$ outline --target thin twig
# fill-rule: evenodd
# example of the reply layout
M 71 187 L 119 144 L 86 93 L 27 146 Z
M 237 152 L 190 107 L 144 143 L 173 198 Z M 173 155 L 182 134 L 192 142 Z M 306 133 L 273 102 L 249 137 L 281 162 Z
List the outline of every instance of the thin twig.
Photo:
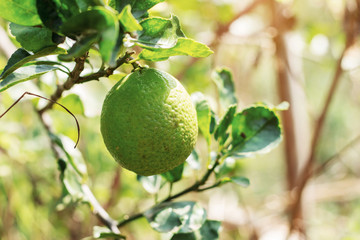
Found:
M 323 162 L 318 167 L 314 169 L 312 175 L 320 175 L 331 163 L 337 159 L 352 147 L 359 142 L 360 142 L 360 135 L 359 135 L 347 144 L 339 151 L 333 155 Z
M 123 57 L 118 59 L 116 63 L 115 67 L 110 67 L 106 69 L 101 69 L 97 72 L 83 77 L 79 77 L 77 83 L 83 83 L 94 80 L 99 80 L 99 78 L 104 77 L 108 77 L 113 74 L 113 73 L 117 68 L 126 63 L 127 63 L 132 60 L 131 55 L 132 55 L 136 52 L 131 51 L 133 52 L 126 52 L 124 56 Z
M 214 34 L 216 37 L 212 42 L 208 44 L 210 48 L 214 50 L 215 53 L 218 46 L 221 41 L 222 37 L 228 32 L 232 23 L 241 17 L 247 14 L 253 10 L 260 4 L 267 1 L 268 0 L 255 0 L 249 5 L 244 9 L 238 13 L 229 21 L 225 24 L 221 25 L 219 24 Z M 187 69 L 193 65 L 202 58 L 191 58 L 182 71 L 179 72 L 176 76 L 177 79 L 182 79 Z
M 76 63 L 74 69 L 70 72 L 69 76 L 66 81 L 62 85 L 58 85 L 56 91 L 52 94 L 50 98 L 53 102 L 49 102 L 46 106 L 39 110 L 39 114 L 41 115 L 46 111 L 52 108 L 54 104 L 54 102 L 58 101 L 61 97 L 64 91 L 71 89 L 78 81 L 79 78 L 81 73 L 84 69 L 84 66 L 87 55 L 83 55 L 85 56 L 74 59 Z
M 169 202 L 179 197 L 191 192 L 199 192 L 210 189 L 212 188 L 200 189 L 201 185 L 202 186 L 206 183 L 210 176 L 215 170 L 216 167 L 220 164 L 220 160 L 222 156 L 223 155 L 219 154 L 218 155 L 214 163 L 211 168 L 209 168 L 201 179 L 201 180 L 194 183 L 194 184 L 180 192 L 176 194 L 172 195 L 161 201 L 152 207 L 153 208 L 162 204 L 166 202 Z M 119 222 L 117 226 L 120 227 L 125 225 L 133 221 L 143 217 L 145 212 L 141 212 L 134 215 L 120 222 Z
M 311 177 L 313 172 L 313 167 L 315 159 L 316 152 L 316 148 L 318 144 L 324 124 L 327 115 L 329 110 L 330 105 L 334 97 L 334 94 L 337 88 L 343 72 L 341 65 L 342 60 L 348 48 L 351 47 L 347 43 L 342 53 L 338 60 L 337 59 L 336 69 L 333 77 L 331 86 L 326 98 L 324 106 L 318 119 L 316 123 L 314 133 L 311 144 L 311 148 L 309 156 L 302 171 L 299 175 L 299 180 L 297 181 L 296 194 L 294 200 L 291 207 L 292 217 L 296 216 L 296 212 L 300 209 L 301 205 L 301 201 L 305 186 Z M 291 224 L 290 229 L 291 233 L 295 227 L 294 224 Z M 295 222 L 293 218 L 291 222 Z
M 92 208 L 92 211 L 97 218 L 104 224 L 113 232 L 117 234 L 121 234 L 117 226 L 117 221 L 116 221 L 112 218 L 110 216 L 105 210 L 99 203 L 93 194 L 88 186 L 89 185 L 83 184 L 81 187 L 83 192 L 87 198 Z
M 78 134 L 76 143 L 74 147 L 75 149 L 79 141 L 80 135 L 80 126 L 78 121 L 74 114 L 67 108 L 63 105 L 51 99 L 41 96 L 40 95 L 29 92 L 25 92 L 2 114 L 0 116 L 1 119 L 7 112 L 11 110 L 11 108 L 15 106 L 25 95 L 29 95 L 33 96 L 50 101 L 51 103 L 56 104 L 60 106 L 65 110 L 74 118 L 76 123 L 77 129 Z

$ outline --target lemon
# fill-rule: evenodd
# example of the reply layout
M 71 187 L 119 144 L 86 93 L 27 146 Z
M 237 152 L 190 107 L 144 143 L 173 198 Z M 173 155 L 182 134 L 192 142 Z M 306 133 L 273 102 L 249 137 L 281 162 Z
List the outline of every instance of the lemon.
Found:
M 183 163 L 193 150 L 197 137 L 198 131 L 196 111 L 192 103 L 189 95 L 180 82 L 168 73 L 152 68 L 142 68 L 136 70 L 114 85 L 107 95 L 104 101 L 101 116 L 101 131 L 104 142 L 108 150 L 114 158 L 121 166 L 138 174 L 146 176 L 158 174 L 168 171 Z

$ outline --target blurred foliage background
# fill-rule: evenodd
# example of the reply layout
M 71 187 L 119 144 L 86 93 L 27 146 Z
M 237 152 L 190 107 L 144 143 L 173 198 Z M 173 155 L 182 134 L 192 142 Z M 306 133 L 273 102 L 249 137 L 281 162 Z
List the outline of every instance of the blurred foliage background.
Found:
M 359 162 L 360 150 L 359 138 L 360 134 L 360 47 L 357 37 L 360 23 L 348 21 L 346 13 L 356 10 L 359 15 L 359 0 L 242 0 L 200 0 L 184 1 L 168 0 L 152 9 L 157 15 L 168 17 L 173 13 L 179 17 L 186 35 L 210 46 L 215 54 L 205 59 L 193 59 L 189 57 L 174 57 L 167 61 L 155 63 L 155 67 L 165 70 L 177 77 L 186 87 L 189 92 L 201 91 L 207 96 L 215 111 L 221 113 L 225 109 L 220 109 L 215 86 L 210 79 L 212 69 L 218 66 L 226 66 L 233 72 L 240 107 L 246 107 L 258 101 L 276 105 L 285 100 L 290 103 L 290 108 L 283 117 L 285 135 L 282 144 L 276 149 L 268 154 L 235 162 L 233 171 L 250 179 L 250 188 L 243 189 L 233 185 L 228 185 L 203 193 L 185 195 L 182 199 L 196 199 L 207 209 L 209 218 L 222 221 L 221 239 L 254 239 L 269 240 L 296 239 L 333 239 L 354 240 L 360 238 L 360 166 Z M 86 206 L 62 209 L 58 203 L 61 193 L 57 165 L 52 155 L 47 136 L 34 111 L 34 105 L 42 105 L 42 101 L 27 97 L 0 120 L 0 238 L 12 240 L 23 239 L 81 239 L 92 234 L 92 226 L 98 222 Z M 103 79 L 74 87 L 62 101 L 79 119 L 82 132 L 79 148 L 87 162 L 90 185 L 99 201 L 116 220 L 145 209 L 154 203 L 154 197 L 146 192 L 136 180 L 136 175 L 119 167 L 106 150 L 99 131 L 99 116 L 103 100 L 107 92 L 117 80 L 115 76 L 110 79 Z M 342 71 L 325 120 L 322 124 L 322 131 L 316 146 L 315 164 L 328 163 L 307 182 L 302 199 L 301 234 L 289 235 L 292 190 L 296 188 L 296 178 L 306 163 L 312 147 L 311 143 L 317 120 L 323 110 L 338 62 Z M 40 78 L 14 87 L 0 94 L 0 113 L 4 112 L 19 96 L 28 91 L 47 96 L 53 92 L 61 76 L 50 73 Z M 72 118 L 58 107 L 48 113 L 56 133 L 76 139 L 76 129 Z M 154 232 L 142 218 L 120 229 L 130 239 L 168 239 L 168 236 Z M 4 67 L 10 55 L 19 46 L 9 32 L 7 22 L 0 19 L 0 70 Z M 342 55 L 349 32 L 349 25 L 353 23 L 357 26 L 353 32 L 355 39 Z M 174 189 L 181 189 L 194 180 L 194 176 L 189 176 L 184 180 L 175 184 Z M 201 152 L 206 152 L 205 140 L 200 137 L 196 148 Z M 98 56 L 93 56 L 90 67 L 98 67 L 100 63 Z M 131 68 L 124 66 L 122 72 L 129 72 Z M 291 151 L 297 160 L 289 158 Z M 282 43 L 276 42 L 280 35 Z

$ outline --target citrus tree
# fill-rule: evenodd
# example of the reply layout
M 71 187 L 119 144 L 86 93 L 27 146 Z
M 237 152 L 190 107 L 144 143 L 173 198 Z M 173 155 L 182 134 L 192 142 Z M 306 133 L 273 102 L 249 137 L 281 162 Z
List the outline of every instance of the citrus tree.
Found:
M 235 174 L 233 160 L 246 158 L 258 154 L 266 153 L 277 145 L 281 139 L 281 129 L 276 111 L 285 109 L 287 105 L 272 106 L 260 103 L 239 110 L 231 72 L 225 67 L 216 68 L 209 77 L 217 87 L 220 104 L 216 112 L 203 92 L 195 92 L 190 96 L 180 82 L 168 73 L 158 70 L 155 63 L 179 55 L 197 58 L 208 57 L 213 53 L 209 47 L 186 36 L 181 28 L 180 21 L 174 14 L 167 18 L 152 15 L 148 10 L 164 0 L 112 0 L 108 1 L 96 0 L 14 0 L 8 1 L 0 0 L 0 16 L 10 22 L 10 32 L 21 46 L 10 57 L 0 76 L 0 94 L 27 81 L 35 80 L 41 93 L 26 90 L 0 117 L 2 121 L 6 121 L 7 114 L 25 95 L 41 99 L 32 103 L 42 126 L 48 136 L 49 146 L 57 163 L 62 187 L 62 193 L 57 206 L 68 207 L 86 205 L 101 222 L 101 226 L 94 226 L 93 238 L 126 239 L 120 230 L 124 225 L 144 217 L 154 230 L 168 235 L 170 239 L 218 239 L 221 222 L 207 218 L 206 210 L 196 200 L 190 199 L 183 201 L 176 200 L 190 192 L 203 192 L 231 182 L 245 188 L 250 185 L 249 179 Z M 97 136 L 99 142 L 103 139 L 106 147 L 116 161 L 123 167 L 134 172 L 139 183 L 151 194 L 168 191 L 168 195 L 161 199 L 157 199 L 153 205 L 133 215 L 118 219 L 111 217 L 112 213 L 105 210 L 91 191 L 87 169 L 88 159 L 84 158 L 77 146 L 82 141 L 77 108 L 85 104 L 77 94 L 64 95 L 73 88 L 94 81 L 104 81 L 108 79 L 114 85 L 104 100 L 101 115 L 101 135 Z M 54 130 L 49 112 L 59 106 L 74 118 L 74 125 L 67 128 L 76 129 L 77 135 L 66 136 Z M 55 73 L 60 79 L 50 93 L 41 75 Z M 173 183 L 184 181 L 185 188 L 173 192 Z M 185 180 L 185 171 L 194 173 L 192 179 Z M 202 143 L 207 151 L 197 151 Z M 105 155 L 101 161 L 114 161 Z M 196 144 L 199 129 L 201 142 Z

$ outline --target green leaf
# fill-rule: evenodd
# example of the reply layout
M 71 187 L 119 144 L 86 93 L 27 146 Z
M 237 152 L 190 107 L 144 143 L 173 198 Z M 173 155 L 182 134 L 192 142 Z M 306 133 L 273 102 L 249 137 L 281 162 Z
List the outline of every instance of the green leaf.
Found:
M 206 211 L 195 202 L 184 201 L 186 202 L 167 202 L 159 205 L 145 212 L 144 215 L 150 224 L 153 229 L 160 232 L 185 233 L 192 232 L 198 230 L 202 226 L 206 219 Z
M 13 53 L 8 61 L 7 65 L 5 67 L 2 72 L 0 76 L 0 80 L 1 79 L 7 75 L 8 75 L 7 72 L 11 72 L 8 70 L 10 69 L 19 62 L 20 62 L 24 59 L 32 55 L 24 49 L 23 48 L 19 48 Z M 14 71 L 16 69 L 15 67 Z
M 92 35 L 97 34 L 100 36 L 99 45 L 99 50 L 104 61 L 107 62 L 109 61 L 112 53 L 116 45 L 119 33 L 119 25 L 118 20 L 115 14 L 109 10 L 105 8 L 101 7 L 96 7 L 89 11 L 83 12 L 76 16 L 70 18 L 63 24 L 61 28 L 61 32 L 68 36 L 73 37 L 77 37 L 83 35 Z
M 151 194 L 155 194 L 156 193 L 160 190 L 161 186 L 161 180 L 162 180 L 160 175 L 146 176 L 137 175 L 137 179 L 142 185 L 145 190 Z
M 66 189 L 71 196 L 74 201 L 80 200 L 86 202 L 87 200 L 82 188 L 82 184 L 86 181 L 87 177 L 87 170 L 85 162 L 80 151 L 74 148 L 75 143 L 70 139 L 64 136 L 59 136 L 52 134 L 51 137 L 52 139 L 63 152 L 62 160 L 64 161 L 66 167 L 62 173 L 61 179 Z
M 205 222 L 200 229 L 194 232 L 190 233 L 184 233 L 174 234 L 172 238 L 169 240 L 218 240 L 219 238 L 219 234 L 221 223 L 220 221 L 210 220 L 206 220 Z
M 0 3 L 0 17 L 1 17 L 11 22 L 13 22 L 17 24 L 28 26 L 33 26 L 41 24 L 41 21 L 37 12 L 36 5 L 36 0 L 1 0 Z
M 22 47 L 29 51 L 36 52 L 47 47 L 55 46 L 58 44 L 55 44 L 52 40 L 52 31 L 46 28 L 34 27 L 28 26 L 24 26 L 13 23 L 11 23 L 10 26 L 11 33 L 15 36 L 16 40 L 20 43 Z
M 84 158 L 83 157 L 80 151 L 76 148 L 74 148 L 75 143 L 69 138 L 64 136 L 60 136 L 61 144 L 60 146 L 64 152 L 71 165 L 80 177 L 84 180 L 87 178 L 87 169 Z
M 206 141 L 209 147 L 211 143 L 210 124 L 211 126 L 211 110 L 208 102 L 203 94 L 199 92 L 194 92 L 191 96 L 192 101 L 195 106 L 197 112 L 197 116 L 198 124 L 199 129 L 206 140 Z
M 96 34 L 92 34 L 94 35 L 87 35 L 81 36 L 77 42 L 75 42 L 73 46 L 69 49 L 67 54 L 60 55 L 58 56 L 61 61 L 71 61 L 75 58 L 83 56 L 91 47 L 94 43 L 98 42 L 100 38 L 100 36 Z
M 186 161 L 192 169 L 199 170 L 200 170 L 201 167 L 200 163 L 200 159 L 198 154 L 195 149 L 194 149 L 190 155 L 186 160 Z
M 105 4 L 100 0 L 76 0 L 76 2 L 80 10 L 80 12 L 82 12 L 87 10 L 91 7 L 98 6 L 102 6 Z
M 206 57 L 212 54 L 213 52 L 210 48 L 203 44 L 192 39 L 186 38 L 179 38 L 175 46 L 171 48 L 167 49 L 160 48 L 156 49 L 145 49 L 139 54 L 139 58 L 150 61 L 161 61 L 166 60 L 170 57 L 172 56 L 183 55 L 190 56 L 198 58 L 202 57 Z
M 184 163 L 167 172 L 161 174 L 167 181 L 173 183 L 178 181 L 181 180 L 183 172 L 184 167 Z
M 219 93 L 219 97 L 221 105 L 222 105 L 223 109 L 225 109 L 229 107 L 229 105 L 236 104 L 237 104 L 237 100 L 235 90 L 233 79 L 232 75 L 229 69 L 225 68 L 217 68 L 211 75 L 212 79 L 216 85 Z
M 141 47 L 147 49 L 170 48 L 174 47 L 176 44 L 178 39 L 185 36 L 180 27 L 179 21 L 175 15 L 168 19 L 157 17 L 148 18 L 140 22 L 140 24 L 143 30 L 138 32 L 138 39 L 132 39 L 132 42 Z
M 131 7 L 132 6 L 128 5 L 124 7 L 121 12 L 118 16 L 119 21 L 127 32 L 140 31 L 142 30 L 142 26 L 140 25 L 132 14 L 131 11 Z
M 10 58 L 1 75 L 0 76 L 0 80 L 5 78 L 10 74 L 25 64 L 37 58 L 43 57 L 48 55 L 61 54 L 66 52 L 64 49 L 56 47 L 48 47 L 32 55 L 25 50 L 23 49 L 19 49 L 14 52 Z
M 94 226 L 93 229 L 93 236 L 95 239 L 99 239 L 106 238 L 125 239 L 127 238 L 123 235 L 115 233 L 110 230 L 106 227 Z
M 233 177 L 229 178 L 225 178 L 221 180 L 221 182 L 222 184 L 230 182 L 234 183 L 240 186 L 245 188 L 249 186 L 250 184 L 250 182 L 248 178 L 242 177 Z
M 231 177 L 230 179 L 232 180 L 230 181 L 238 185 L 246 188 L 247 187 L 250 185 L 250 182 L 248 178 L 242 177 Z
M 230 105 L 227 110 L 227 111 L 223 117 L 220 121 L 216 129 L 215 130 L 214 136 L 216 140 L 218 140 L 220 146 L 224 145 L 229 136 L 229 135 L 227 132 L 227 131 L 229 127 L 230 126 L 235 114 L 237 106 L 235 103 L 234 105 Z
M 276 113 L 272 110 L 265 106 L 255 106 L 244 110 L 240 113 L 236 114 L 232 122 L 232 142 L 230 147 L 229 154 L 234 156 L 243 157 L 257 153 L 263 153 L 267 152 L 276 146 L 281 141 L 281 129 L 279 125 L 279 119 Z
M 80 10 L 75 0 L 36 0 L 36 4 L 37 10 L 41 20 L 45 26 L 53 31 L 58 32 L 61 26 L 65 21 L 71 17 L 79 14 Z
M 216 167 L 214 173 L 215 171 L 216 179 L 218 179 L 223 176 L 227 174 L 228 174 L 233 171 L 236 165 L 236 163 L 235 159 L 231 157 L 228 157 L 224 159 L 224 160 L 220 165 Z
M 0 83 L 0 92 L 1 92 L 15 85 L 28 80 L 31 80 L 51 71 L 57 70 L 60 68 L 48 65 L 31 65 L 29 66 L 21 67 L 14 72 L 5 77 Z
M 80 114 L 84 116 L 84 107 L 79 95 L 75 94 L 70 94 L 62 98 L 58 101 L 59 103 L 65 106 L 74 114 Z M 54 108 L 58 109 L 62 111 L 66 111 L 62 108 L 57 106 L 54 106 Z
M 147 11 L 148 10 L 157 4 L 166 0 L 110 0 L 109 5 L 110 6 L 115 9 L 119 12 L 121 12 L 125 6 L 130 5 L 132 10 L 132 14 L 138 19 L 148 16 Z

